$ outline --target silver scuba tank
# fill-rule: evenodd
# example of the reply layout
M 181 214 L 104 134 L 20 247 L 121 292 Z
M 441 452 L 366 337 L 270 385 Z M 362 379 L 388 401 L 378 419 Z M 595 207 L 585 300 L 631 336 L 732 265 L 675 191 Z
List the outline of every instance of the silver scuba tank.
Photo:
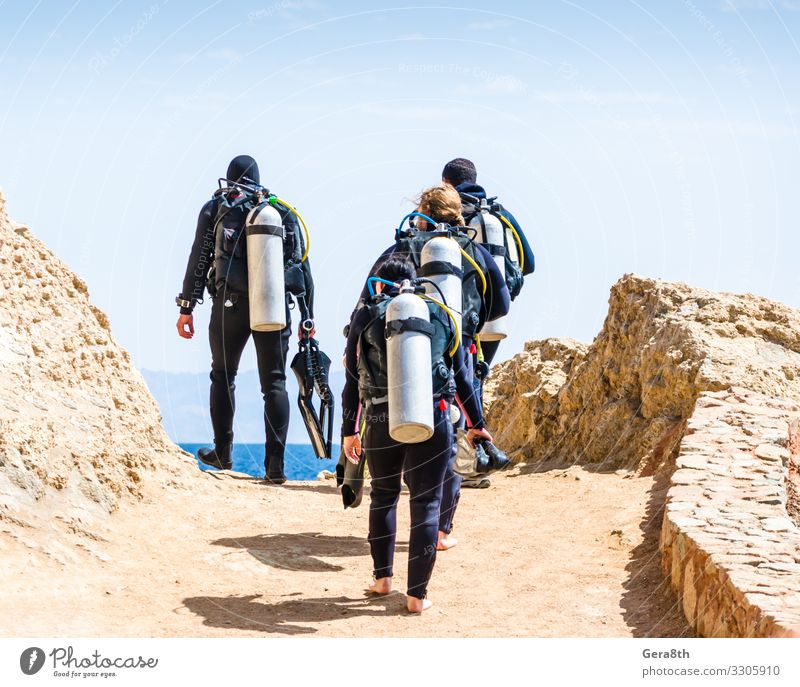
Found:
M 433 387 L 431 369 L 431 339 L 425 332 L 426 328 L 432 332 L 429 312 L 425 301 L 414 293 L 410 282 L 405 282 L 400 294 L 391 301 L 386 310 L 387 360 L 389 433 L 393 440 L 404 443 L 417 443 L 425 441 L 433 435 L 434 429 L 433 404 Z
M 284 230 L 281 217 L 278 211 L 265 201 L 251 210 L 246 221 L 246 230 L 250 326 L 252 331 L 273 331 L 282 330 L 286 325 L 286 305 L 284 283 L 284 267 L 283 242 Z
M 462 280 L 463 276 L 461 251 L 459 245 L 454 239 L 444 236 L 438 236 L 427 241 L 421 250 L 419 276 L 430 280 L 436 284 L 424 283 L 426 293 L 437 300 L 444 298 L 444 304 L 452 311 L 460 333 L 462 322 Z
M 513 242 L 505 242 L 505 228 L 501 220 L 489 212 L 489 208 L 486 199 L 482 198 L 479 212 L 469 221 L 469 226 L 477 230 L 477 242 L 484 244 L 493 257 L 501 273 L 505 276 L 505 265 L 504 256 L 506 243 L 510 246 Z M 495 320 L 485 323 L 479 333 L 480 339 L 484 341 L 498 341 L 507 337 L 507 315 Z

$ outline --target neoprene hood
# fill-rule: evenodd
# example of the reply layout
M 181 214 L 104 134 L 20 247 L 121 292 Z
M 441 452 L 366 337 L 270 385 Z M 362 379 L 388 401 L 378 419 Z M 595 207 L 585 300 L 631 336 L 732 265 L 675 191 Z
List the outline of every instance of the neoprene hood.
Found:
M 260 176 L 258 166 L 254 158 L 248 155 L 239 155 L 232 160 L 228 166 L 226 178 L 231 181 L 242 183 L 260 184 Z

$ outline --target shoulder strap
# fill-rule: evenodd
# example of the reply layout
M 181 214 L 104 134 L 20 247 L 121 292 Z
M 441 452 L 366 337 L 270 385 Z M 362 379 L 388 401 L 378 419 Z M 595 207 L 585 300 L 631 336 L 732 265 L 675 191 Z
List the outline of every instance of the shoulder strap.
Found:
M 416 271 L 419 277 L 427 277 L 433 275 L 442 275 L 447 274 L 454 275 L 461 279 L 463 278 L 463 270 L 445 261 L 431 261 L 419 267 Z
M 247 203 L 250 199 L 247 195 L 243 195 L 232 203 L 228 204 L 221 193 L 217 203 L 217 209 L 215 221 L 215 230 L 220 221 L 230 212 Z
M 432 338 L 435 332 L 435 327 L 429 321 L 422 318 L 412 316 L 404 319 L 388 321 L 385 327 L 385 336 L 388 339 L 407 331 L 421 333 L 430 338 Z

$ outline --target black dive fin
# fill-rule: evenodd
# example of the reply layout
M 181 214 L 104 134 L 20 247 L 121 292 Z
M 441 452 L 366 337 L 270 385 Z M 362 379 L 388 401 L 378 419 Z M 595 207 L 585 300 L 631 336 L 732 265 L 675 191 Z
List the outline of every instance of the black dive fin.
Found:
M 327 459 L 332 457 L 333 410 L 333 395 L 328 384 L 329 372 L 331 362 L 327 355 L 319 349 L 318 343 L 314 338 L 300 339 L 299 349 L 290 366 L 297 378 L 299 388 L 298 405 L 313 447 L 318 458 Z M 320 399 L 319 415 L 312 402 L 315 390 Z
M 337 485 L 341 487 L 341 492 L 344 508 L 355 508 L 359 506 L 362 500 L 366 465 L 365 453 L 363 449 L 357 466 L 346 459 L 343 449 L 342 449 L 336 469 L 337 479 Z

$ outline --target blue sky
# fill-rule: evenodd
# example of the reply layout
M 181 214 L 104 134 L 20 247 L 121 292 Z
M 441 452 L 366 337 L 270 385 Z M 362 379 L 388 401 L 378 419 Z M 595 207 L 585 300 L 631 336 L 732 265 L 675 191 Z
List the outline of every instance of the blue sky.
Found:
M 800 0 L 688 0 L 672 2 L 497 2 L 377 7 L 375 3 L 306 1 L 186 3 L 157 0 L 150 2 L 6 2 L 0 5 L 0 178 L 14 219 L 25 222 L 89 283 L 94 301 L 111 316 L 114 333 L 141 368 L 200 372 L 210 365 L 206 336 L 208 304 L 197 309 L 198 336 L 190 343 L 177 338 L 175 304 L 198 212 L 234 154 L 250 153 L 259 161 L 265 185 L 297 205 L 311 225 L 319 337 L 337 362 L 344 343 L 340 334 L 373 258 L 390 243 L 393 229 L 422 189 L 437 182 L 443 163 L 456 155 L 474 159 L 482 183 L 517 215 L 535 250 L 538 266 L 512 311 L 512 334 L 498 357 L 511 357 L 529 339 L 568 335 L 589 342 L 603 324 L 609 287 L 626 271 L 723 290 L 754 292 L 800 307 L 798 270 L 800 65 Z

